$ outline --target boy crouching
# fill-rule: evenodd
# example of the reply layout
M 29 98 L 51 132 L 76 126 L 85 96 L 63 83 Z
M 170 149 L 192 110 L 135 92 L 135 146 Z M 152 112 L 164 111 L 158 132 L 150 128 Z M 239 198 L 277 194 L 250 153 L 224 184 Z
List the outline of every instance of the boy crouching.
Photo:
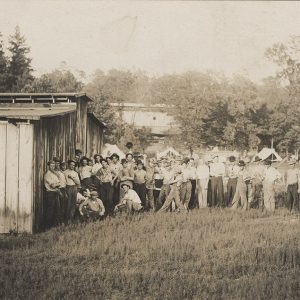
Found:
M 94 221 L 100 219 L 102 219 L 105 213 L 105 208 L 102 201 L 98 198 L 98 194 L 97 191 L 93 191 L 90 193 L 90 197 L 88 197 L 85 201 L 80 204 L 79 209 L 80 214 L 83 218 L 85 220 L 90 220 Z
M 122 211 L 125 209 L 127 209 L 128 214 L 132 214 L 134 212 L 138 212 L 142 210 L 141 200 L 137 193 L 132 188 L 132 183 L 129 181 L 124 181 L 121 186 L 124 191 L 124 196 L 121 200 L 119 204 L 115 206 L 115 212 Z

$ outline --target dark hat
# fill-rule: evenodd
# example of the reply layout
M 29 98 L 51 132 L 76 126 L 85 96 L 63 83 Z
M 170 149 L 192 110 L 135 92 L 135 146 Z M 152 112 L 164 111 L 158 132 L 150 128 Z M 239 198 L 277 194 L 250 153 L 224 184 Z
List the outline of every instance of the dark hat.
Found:
M 67 162 L 63 161 L 59 164 L 62 165 L 66 165 L 66 163 Z
M 242 160 L 240 160 L 238 164 L 240 166 L 245 166 L 246 165 L 244 161 Z
M 88 160 L 90 159 L 85 156 L 83 156 L 80 160 L 81 164 L 83 161 L 84 160 L 90 161 Z
M 122 166 L 123 164 L 128 162 L 127 159 L 122 159 L 121 162 Z
M 72 161 L 75 165 L 76 163 L 76 161 L 72 159 L 70 159 L 69 161 L 68 159 L 68 164 L 72 163 Z
M 229 162 L 235 162 L 236 160 L 235 156 L 230 156 L 229 158 Z
M 125 186 L 125 185 L 129 187 L 130 188 L 134 187 L 133 186 L 131 181 L 125 181 L 121 183 L 121 187 Z
M 55 164 L 55 161 L 53 160 L 49 160 L 47 163 L 48 166 L 53 163 Z
M 99 154 L 95 154 L 94 157 L 95 160 L 97 156 L 98 158 L 98 155 L 101 159 L 103 157 Z
M 94 184 L 90 184 L 89 186 L 88 184 L 88 189 L 94 191 L 92 190 L 97 190 L 96 186 Z
M 119 161 L 120 158 L 118 154 L 114 153 L 113 153 L 110 158 L 113 159 L 111 158 L 116 157 Z
M 55 162 L 59 162 L 60 164 L 61 160 L 57 157 L 53 157 L 53 161 Z
M 139 165 L 143 165 L 145 164 L 141 161 L 143 160 L 138 160 L 136 164 Z
M 80 149 L 76 149 L 75 151 L 75 155 L 79 155 L 83 153 L 82 152 Z

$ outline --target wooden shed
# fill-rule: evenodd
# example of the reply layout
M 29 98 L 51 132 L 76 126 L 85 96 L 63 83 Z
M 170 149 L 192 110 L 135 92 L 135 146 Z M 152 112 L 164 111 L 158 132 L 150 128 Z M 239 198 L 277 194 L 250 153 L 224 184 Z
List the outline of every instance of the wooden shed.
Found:
M 75 157 L 75 149 L 80 149 L 89 156 L 100 153 L 102 148 L 105 125 L 92 114 L 87 112 L 88 104 L 92 99 L 85 94 L 69 93 L 40 94 L 0 93 L 0 224 L 0 233 L 17 232 L 35 232 L 43 229 L 43 194 L 44 190 L 43 177 L 47 167 L 47 161 L 55 156 L 65 160 Z

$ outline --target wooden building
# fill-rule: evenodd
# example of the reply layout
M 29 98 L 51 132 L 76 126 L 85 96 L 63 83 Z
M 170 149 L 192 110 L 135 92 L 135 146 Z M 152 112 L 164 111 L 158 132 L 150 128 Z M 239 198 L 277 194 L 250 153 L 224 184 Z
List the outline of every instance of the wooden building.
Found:
M 81 149 L 84 154 L 91 156 L 97 153 L 101 153 L 105 125 L 92 114 L 87 112 L 88 103 L 93 100 L 85 94 L 68 93 L 40 94 L 0 93 L 0 218 L 0 233 L 15 232 L 35 232 L 43 229 L 43 194 L 44 190 L 43 177 L 47 167 L 47 161 L 55 157 L 59 157 L 64 160 L 74 158 L 75 149 Z

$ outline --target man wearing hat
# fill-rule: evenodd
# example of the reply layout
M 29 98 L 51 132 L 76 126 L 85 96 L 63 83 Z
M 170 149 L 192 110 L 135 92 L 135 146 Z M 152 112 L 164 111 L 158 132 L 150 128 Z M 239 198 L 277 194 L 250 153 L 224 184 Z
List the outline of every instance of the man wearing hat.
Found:
M 299 170 L 296 166 L 296 161 L 295 159 L 291 159 L 288 163 L 290 167 L 286 172 L 285 175 L 285 183 L 287 191 L 287 202 L 289 210 L 291 211 L 293 210 L 298 211 L 299 207 L 297 206 L 299 205 L 298 200 L 299 185 L 300 175 Z
M 178 173 L 173 173 L 172 179 L 169 181 L 170 191 L 163 205 L 158 212 L 158 213 L 165 212 L 169 211 L 173 202 L 174 201 L 178 211 L 187 211 L 187 207 L 183 204 L 180 198 L 180 187 L 182 183 L 183 178 L 181 173 L 177 172 Z
M 146 193 L 147 205 L 146 209 L 152 209 L 153 211 L 155 210 L 154 191 L 154 183 L 155 169 L 155 165 L 156 161 L 154 158 L 150 158 L 146 167 Z
M 92 220 L 94 221 L 104 216 L 105 210 L 105 208 L 102 202 L 98 197 L 98 192 L 93 190 L 90 194 L 90 198 L 88 197 L 84 202 L 80 204 L 79 209 L 80 215 L 86 220 Z
M 265 172 L 265 167 L 262 163 L 262 159 L 258 156 L 255 156 L 252 162 L 249 167 L 252 175 L 252 181 L 253 197 L 253 201 L 251 205 L 251 207 L 256 208 L 263 208 L 263 202 L 262 187 L 263 175 Z
M 234 195 L 235 195 L 238 177 L 238 176 L 240 169 L 238 165 L 236 163 L 236 159 L 234 156 L 230 156 L 229 159 L 229 161 L 226 170 L 226 174 L 228 178 L 227 187 L 227 197 L 226 201 L 225 206 L 227 206 L 231 205 Z
M 68 160 L 68 168 L 64 173 L 66 180 L 66 190 L 68 203 L 67 206 L 65 213 L 65 220 L 69 221 L 73 219 L 75 212 L 76 208 L 77 192 L 77 188 L 80 187 L 80 181 L 78 173 L 75 171 L 76 161 L 72 160 Z
M 55 161 L 51 160 L 46 164 L 48 165 L 48 169 L 44 176 L 44 184 L 46 192 L 45 193 L 45 222 L 46 228 L 49 228 L 54 225 L 57 225 L 59 221 L 58 219 L 58 215 L 60 210 L 60 191 L 59 189 L 60 185 L 60 181 L 58 176 L 55 170 Z
M 248 208 L 247 191 L 247 182 L 251 177 L 249 173 L 246 169 L 245 167 L 246 165 L 244 161 L 240 159 L 238 166 L 239 166 L 239 170 L 237 182 L 236 190 L 232 203 L 231 209 L 237 209 L 240 203 L 242 209 L 245 210 L 249 209 Z
M 123 183 L 122 181 L 121 187 L 124 191 L 124 195 L 119 204 L 115 206 L 115 211 L 118 211 L 121 207 L 126 206 L 127 210 L 128 213 L 131 214 L 134 212 L 138 212 L 139 211 L 143 208 L 141 204 L 141 200 L 136 192 L 132 189 L 133 185 L 131 181 L 124 181 Z
M 219 161 L 219 157 L 218 155 L 214 155 L 212 159 L 213 159 L 213 161 L 210 165 L 210 170 L 211 190 L 212 194 L 211 195 L 211 206 L 223 206 L 224 204 L 224 194 L 223 181 L 223 177 L 225 174 L 225 165 L 221 162 Z
M 59 217 L 62 222 L 65 218 L 66 214 L 65 212 L 67 208 L 67 202 L 66 183 L 66 179 L 65 175 L 61 169 L 61 165 L 62 163 L 60 159 L 55 157 L 55 158 L 52 159 L 55 161 L 55 171 L 60 180 L 60 184 L 59 188 L 61 193 L 60 194 L 60 206 Z
M 160 208 L 163 204 L 164 203 L 166 198 L 170 192 L 170 183 L 173 179 L 174 175 L 174 170 L 172 169 L 172 165 L 170 160 L 166 159 L 167 160 L 164 160 L 162 169 L 161 170 L 161 177 L 163 181 L 163 184 L 160 191 L 157 203 L 157 208 Z
M 272 161 L 268 159 L 264 161 L 264 163 L 266 167 L 265 172 L 263 178 L 264 178 L 263 183 L 264 204 L 266 211 L 273 212 L 275 211 L 275 191 L 274 187 L 276 182 L 277 182 L 281 179 L 281 175 L 279 171 L 275 169 L 272 165 Z
M 119 176 L 120 172 L 123 168 L 119 160 L 120 160 L 119 155 L 115 153 L 114 153 L 110 156 L 111 162 L 110 164 L 108 160 L 108 163 L 110 168 L 113 176 L 113 199 L 114 205 L 118 203 L 119 203 L 120 197 L 120 185 Z

